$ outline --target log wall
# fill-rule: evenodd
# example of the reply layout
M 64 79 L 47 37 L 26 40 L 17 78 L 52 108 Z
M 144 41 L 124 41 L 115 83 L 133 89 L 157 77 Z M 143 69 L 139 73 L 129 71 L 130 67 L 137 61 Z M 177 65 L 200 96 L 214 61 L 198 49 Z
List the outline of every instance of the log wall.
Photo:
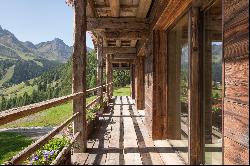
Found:
M 224 17 L 224 33 L 223 37 L 224 43 L 224 121 L 224 164 L 249 164 L 249 80 L 249 12 L 249 0 L 224 0 L 223 13 Z

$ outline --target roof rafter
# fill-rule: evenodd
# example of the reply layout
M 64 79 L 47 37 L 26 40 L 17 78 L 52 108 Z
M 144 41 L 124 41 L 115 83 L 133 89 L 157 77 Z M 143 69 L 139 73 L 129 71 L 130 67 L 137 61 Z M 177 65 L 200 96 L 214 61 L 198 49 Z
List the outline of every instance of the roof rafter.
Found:
M 120 0 L 109 0 L 111 11 L 112 18 L 113 17 L 119 17 L 120 15 Z
M 149 29 L 149 25 L 147 19 L 129 18 L 88 18 L 87 21 L 87 25 L 88 31 L 91 31 L 97 29 L 119 29 L 122 31 L 130 30 L 131 31 L 139 31 L 144 30 L 144 31 Z

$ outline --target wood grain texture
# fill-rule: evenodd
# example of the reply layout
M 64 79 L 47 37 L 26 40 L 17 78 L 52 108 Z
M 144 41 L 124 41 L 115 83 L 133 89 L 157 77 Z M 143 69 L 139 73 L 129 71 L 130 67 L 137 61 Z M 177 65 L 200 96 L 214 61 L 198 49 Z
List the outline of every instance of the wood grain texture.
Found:
M 103 49 L 103 53 L 106 54 L 135 54 L 136 52 L 136 48 L 128 47 L 104 47 Z
M 192 0 L 169 0 L 169 1 L 161 16 L 158 20 L 155 26 L 156 29 L 162 29 L 166 30 L 169 26 L 181 16 L 185 10 L 186 10 L 190 7 Z
M 131 98 L 134 99 L 135 99 L 135 68 L 134 64 L 131 64 L 130 70 L 130 74 L 131 78 L 130 76 L 131 81 L 130 79 L 131 85 L 130 83 L 131 91 Z
M 146 19 L 134 18 L 88 18 L 87 27 L 88 31 L 104 29 L 108 28 L 109 29 L 123 30 L 138 31 L 144 31 L 149 29 L 149 25 Z
M 202 110 L 201 112 L 202 104 L 202 81 L 201 77 L 203 73 L 202 72 L 202 47 L 201 43 L 202 39 L 202 32 L 201 34 L 202 26 L 202 21 L 200 13 L 198 7 L 193 7 L 189 12 L 189 21 L 190 35 L 191 37 L 189 42 L 190 46 L 190 62 L 189 66 L 190 72 L 190 80 L 189 103 L 189 128 L 188 132 L 189 140 L 188 148 L 189 162 L 190 165 L 198 165 L 203 163 L 203 141 L 202 143 L 203 137 L 203 128 L 197 126 L 201 126 L 202 122 Z
M 73 57 L 73 68 L 72 85 L 73 93 L 76 93 L 83 92 L 83 94 L 80 98 L 76 99 L 73 100 L 73 110 L 74 114 L 79 112 L 79 116 L 75 119 L 73 127 L 74 133 L 75 134 L 79 132 L 81 132 L 80 133 L 79 137 L 75 140 L 79 147 L 75 148 L 74 147 L 74 152 L 78 152 L 82 153 L 86 151 L 87 141 L 87 136 L 86 129 L 87 125 L 86 116 L 86 51 L 87 53 L 86 44 L 86 36 L 87 24 L 86 9 L 87 1 L 86 0 L 82 1 L 77 1 L 75 2 L 74 11 L 74 21 L 75 19 L 74 26 L 74 34 Z
M 144 85 L 144 57 L 137 57 L 136 62 L 136 106 L 138 110 L 143 110 L 145 107 L 145 102 Z
M 137 14 L 136 17 L 139 18 L 146 18 L 148 12 L 152 2 L 152 0 L 140 0 L 139 2 L 139 6 L 137 10 Z
M 152 138 L 155 140 L 162 140 L 167 138 L 167 109 L 167 102 L 166 95 L 167 97 L 166 86 L 166 65 L 167 41 L 166 32 L 157 30 L 155 30 L 153 34 L 153 78 L 154 82 L 153 87 L 153 115 L 152 134 Z
M 111 16 L 114 17 L 119 17 L 120 15 L 120 0 L 109 0 L 111 12 Z
M 249 1 L 243 0 L 224 0 L 224 7 L 223 12 L 224 18 L 224 32 L 223 36 L 224 40 L 224 66 L 225 70 L 224 93 L 224 123 L 224 164 L 249 164 Z

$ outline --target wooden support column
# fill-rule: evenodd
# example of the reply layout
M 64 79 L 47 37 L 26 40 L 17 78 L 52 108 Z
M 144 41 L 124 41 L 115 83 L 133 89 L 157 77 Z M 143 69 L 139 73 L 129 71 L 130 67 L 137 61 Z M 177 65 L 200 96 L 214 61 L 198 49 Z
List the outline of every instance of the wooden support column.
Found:
M 152 132 L 152 136 L 154 140 L 159 140 L 166 139 L 167 133 L 167 98 L 166 100 L 167 94 L 166 78 L 167 74 L 166 75 L 167 63 L 167 36 L 165 31 L 155 30 L 153 34 L 153 101 L 152 99 L 153 105 L 153 121 Z
M 107 76 L 106 80 L 106 84 L 107 84 L 111 83 L 113 78 L 112 63 L 112 56 L 111 54 L 107 54 L 106 57 L 106 76 Z M 107 88 L 107 95 L 109 100 L 110 100 L 113 94 L 113 90 L 112 85 L 109 85 Z
M 135 68 L 134 64 L 131 64 L 130 71 L 131 75 L 130 73 L 131 81 L 131 95 L 132 99 L 135 99 Z
M 189 106 L 189 144 L 188 148 L 189 162 L 190 165 L 198 165 L 203 164 L 203 136 L 202 107 L 202 84 L 203 86 L 202 75 L 202 46 L 202 19 L 200 13 L 199 7 L 193 7 L 189 12 L 189 32 L 190 38 L 189 36 L 190 52 L 190 82 L 189 101 L 190 99 Z
M 76 153 L 84 153 L 86 150 L 87 144 L 87 140 L 86 125 L 87 127 L 86 118 L 86 64 L 86 31 L 87 27 L 86 18 L 86 0 L 78 0 L 80 1 L 75 1 L 74 10 L 74 35 L 73 58 L 73 72 L 72 81 L 73 85 L 72 87 L 73 93 L 76 93 L 83 92 L 82 96 L 78 98 L 73 100 L 73 113 L 80 113 L 74 121 L 74 125 L 73 129 L 75 135 L 77 132 L 81 132 L 79 136 L 76 140 L 76 145 L 74 149 L 75 154 Z
M 136 62 L 136 106 L 138 110 L 143 110 L 145 107 L 145 102 L 144 85 L 144 57 L 142 56 L 138 56 Z
M 110 63 L 109 65 L 110 58 L 109 60 L 110 57 L 107 53 L 106 55 L 106 84 L 109 84 L 109 67 Z M 109 92 L 110 94 L 109 90 L 109 86 L 107 86 L 106 89 L 106 95 L 109 101 Z
M 103 84 L 103 72 L 102 59 L 103 61 L 102 54 L 102 40 L 99 36 L 97 40 L 98 41 L 97 46 L 98 44 L 97 51 L 97 62 L 98 60 L 97 64 L 98 62 L 97 67 L 97 87 L 104 85 Z M 97 91 L 97 95 L 100 96 L 101 96 L 100 101 L 101 103 L 103 99 L 103 88 L 101 88 Z
M 109 72 L 110 72 L 109 76 L 110 76 L 109 80 L 111 80 L 108 82 L 112 83 L 113 81 L 113 64 L 112 63 L 113 59 L 113 55 L 110 55 L 110 67 Z M 112 98 L 113 94 L 113 84 L 111 84 L 110 87 L 110 98 Z

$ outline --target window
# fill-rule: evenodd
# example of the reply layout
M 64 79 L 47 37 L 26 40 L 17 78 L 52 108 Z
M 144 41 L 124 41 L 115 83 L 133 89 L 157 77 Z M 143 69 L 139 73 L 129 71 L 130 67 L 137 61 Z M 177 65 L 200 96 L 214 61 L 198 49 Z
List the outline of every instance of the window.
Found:
M 204 60 L 203 64 L 204 68 L 203 70 L 204 74 L 204 89 L 203 93 L 204 105 L 204 122 L 205 154 L 205 163 L 210 165 L 211 164 L 222 164 L 222 46 L 222 8 L 221 1 L 217 0 L 211 7 L 204 12 L 204 54 L 203 52 Z
M 179 148 L 180 144 L 184 148 L 182 153 L 180 153 L 188 164 L 188 128 L 189 124 L 188 115 L 188 101 L 189 79 L 189 56 L 188 33 L 188 14 L 182 17 L 172 29 L 167 33 L 168 39 L 168 83 L 168 96 L 170 96 L 168 99 L 168 125 L 170 130 L 168 134 L 171 138 L 170 143 Z

